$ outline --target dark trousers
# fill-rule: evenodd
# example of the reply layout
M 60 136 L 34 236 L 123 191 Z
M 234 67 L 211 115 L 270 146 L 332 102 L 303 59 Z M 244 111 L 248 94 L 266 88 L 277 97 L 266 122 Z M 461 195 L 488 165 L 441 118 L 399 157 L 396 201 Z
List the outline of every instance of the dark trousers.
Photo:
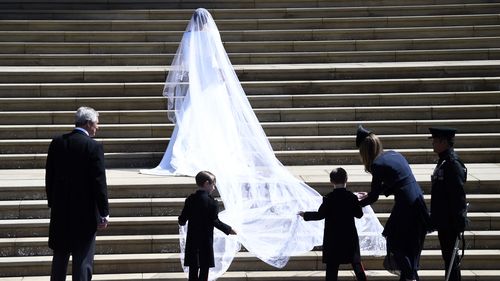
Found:
M 90 281 L 92 278 L 94 254 L 95 254 L 95 234 L 89 241 L 82 243 L 71 250 L 54 250 L 51 271 L 51 281 L 66 281 L 66 273 L 70 255 L 72 256 L 72 281 Z
M 448 270 L 453 252 L 455 243 L 457 238 L 459 237 L 459 232 L 451 231 L 447 229 L 439 229 L 438 232 L 438 236 L 440 243 L 442 255 L 445 265 L 445 277 Z M 459 261 L 459 256 L 457 252 L 456 254 L 450 276 L 449 281 L 461 281 L 461 275 Z
M 418 271 L 420 255 L 420 251 L 417 255 L 417 253 L 409 254 L 398 253 L 394 253 L 394 260 L 395 258 L 397 264 L 401 271 L 400 279 L 398 280 L 402 281 L 406 281 L 407 279 L 414 280 L 419 280 Z
M 327 263 L 326 266 L 326 276 L 325 280 L 328 281 L 337 281 L 338 279 L 338 272 L 339 264 L 335 263 Z M 356 276 L 357 281 L 367 281 L 366 277 L 362 263 L 358 262 L 359 263 L 353 263 L 351 264 Z
M 203 267 L 189 266 L 189 281 L 207 281 L 208 279 L 209 271 L 209 267 Z
M 425 238 L 425 234 L 422 234 L 421 237 L 415 237 L 414 241 L 409 241 L 403 242 L 393 239 L 387 238 L 387 246 L 388 250 L 392 253 L 395 261 L 400 271 L 400 281 L 413 280 L 420 280 L 418 274 L 419 264 L 420 260 L 421 252 L 423 248 L 423 243 Z

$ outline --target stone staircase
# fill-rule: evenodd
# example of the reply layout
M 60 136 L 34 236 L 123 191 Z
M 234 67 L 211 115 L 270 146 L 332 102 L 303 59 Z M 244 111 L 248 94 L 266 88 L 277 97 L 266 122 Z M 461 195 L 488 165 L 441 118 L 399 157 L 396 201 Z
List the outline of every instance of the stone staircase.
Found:
M 218 0 L 214 1 L 116 0 L 4 0 L 0 5 L 0 281 L 49 280 L 51 253 L 47 247 L 48 217 L 44 192 L 44 166 L 47 148 L 52 137 L 71 130 L 74 112 L 79 105 L 93 106 L 101 113 L 98 138 L 105 147 L 112 217 L 109 229 L 99 233 L 94 280 L 186 280 L 180 268 L 176 218 L 186 196 L 195 188 L 193 179 L 180 177 L 157 177 L 138 174 L 138 168 L 153 167 L 160 161 L 174 126 L 167 120 L 166 101 L 161 95 L 164 79 L 185 27 L 195 7 L 209 8 L 220 30 L 225 47 L 253 107 L 269 138 L 278 158 L 295 174 L 323 194 L 329 191 L 327 173 L 334 166 L 341 165 L 348 169 L 351 189 L 357 191 L 369 189 L 370 176 L 363 172 L 354 143 L 356 125 L 362 123 L 380 135 L 386 148 L 399 150 L 408 158 L 425 192 L 430 193 L 430 176 L 436 159 L 428 139 L 429 126 L 449 125 L 458 129 L 457 150 L 470 169 L 466 188 L 471 206 L 472 227 L 466 234 L 469 247 L 463 262 L 463 280 L 500 280 L 500 46 L 500 2 L 481 0 L 376 0 L 351 1 L 291 0 Z M 272 268 L 245 251 L 240 252 L 222 280 L 324 280 L 324 272 L 319 249 L 292 258 L 283 270 Z M 437 236 L 434 232 L 427 239 L 421 262 L 421 280 L 444 280 Z M 382 257 L 363 257 L 370 280 L 398 280 L 382 269 Z M 386 222 L 393 198 L 382 198 L 374 207 L 381 221 Z M 341 271 L 341 280 L 355 280 L 348 266 Z

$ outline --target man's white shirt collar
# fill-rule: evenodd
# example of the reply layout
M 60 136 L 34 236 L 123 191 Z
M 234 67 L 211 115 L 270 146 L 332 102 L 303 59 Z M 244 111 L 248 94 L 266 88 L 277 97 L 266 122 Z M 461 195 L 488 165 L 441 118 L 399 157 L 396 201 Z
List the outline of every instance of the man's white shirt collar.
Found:
M 88 136 L 89 136 L 89 133 L 87 132 L 88 131 L 80 127 L 75 127 L 75 129 L 83 132 Z

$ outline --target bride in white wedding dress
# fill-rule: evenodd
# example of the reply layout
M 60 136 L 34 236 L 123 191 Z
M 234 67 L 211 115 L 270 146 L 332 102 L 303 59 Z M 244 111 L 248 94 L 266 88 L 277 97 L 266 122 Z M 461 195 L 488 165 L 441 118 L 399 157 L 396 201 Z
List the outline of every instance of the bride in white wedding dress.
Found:
M 289 257 L 310 251 L 314 246 L 321 245 L 324 222 L 305 222 L 296 214 L 302 210 L 316 210 L 322 202 L 322 196 L 313 189 L 293 176 L 278 160 L 250 104 L 225 51 L 217 27 L 209 12 L 200 7 L 194 13 L 184 34 L 168 75 L 163 93 L 168 99 L 169 119 L 175 123 L 175 128 L 161 163 L 155 169 L 141 170 L 141 173 L 160 175 L 182 175 L 193 176 L 201 170 L 211 171 L 217 178 L 217 189 L 226 209 L 218 215 L 222 220 L 233 227 L 239 235 L 230 238 L 217 230 L 214 238 L 215 268 L 210 269 L 210 280 L 216 279 L 227 270 L 241 244 L 250 252 L 266 263 L 279 268 L 285 266 Z M 366 254 L 385 254 L 385 240 L 381 235 L 382 227 L 370 207 L 364 207 L 364 217 L 356 222 L 360 238 L 360 249 Z M 181 226 L 181 253 L 186 230 Z

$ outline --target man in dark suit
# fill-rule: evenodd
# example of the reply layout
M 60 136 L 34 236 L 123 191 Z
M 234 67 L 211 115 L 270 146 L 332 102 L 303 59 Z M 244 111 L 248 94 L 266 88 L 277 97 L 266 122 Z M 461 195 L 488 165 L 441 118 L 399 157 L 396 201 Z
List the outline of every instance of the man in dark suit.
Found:
M 467 175 L 467 170 L 465 166 L 453 149 L 456 129 L 451 128 L 428 128 L 431 133 L 433 149 L 439 156 L 438 163 L 432 175 L 431 206 L 431 218 L 433 226 L 438 232 L 438 237 L 440 242 L 442 254 L 445 264 L 445 270 L 447 274 L 454 250 L 456 253 L 455 245 L 460 234 L 465 230 L 466 214 L 466 197 L 464 187 Z M 461 277 L 458 254 L 457 254 L 452 267 L 449 280 L 460 281 Z
M 51 281 L 65 281 L 69 256 L 72 255 L 72 281 L 88 281 L 92 279 L 93 260 L 95 251 L 96 230 L 106 228 L 109 216 L 109 211 L 103 149 L 101 144 L 92 139 L 98 128 L 98 114 L 94 109 L 86 107 L 80 107 L 75 114 L 75 129 L 70 133 L 54 138 L 49 147 L 46 165 L 46 194 L 50 211 L 49 246 L 53 251 Z
M 214 175 L 207 171 L 201 171 L 196 176 L 196 183 L 199 189 L 185 200 L 185 204 L 181 213 L 178 219 L 179 225 L 184 225 L 189 221 L 187 234 L 185 251 L 184 266 L 189 267 L 189 281 L 207 281 L 210 268 L 215 266 L 213 246 L 213 234 L 214 226 L 227 235 L 236 233 L 230 226 L 220 221 L 218 217 L 218 205 L 216 200 L 210 194 L 215 190 L 216 179 Z

